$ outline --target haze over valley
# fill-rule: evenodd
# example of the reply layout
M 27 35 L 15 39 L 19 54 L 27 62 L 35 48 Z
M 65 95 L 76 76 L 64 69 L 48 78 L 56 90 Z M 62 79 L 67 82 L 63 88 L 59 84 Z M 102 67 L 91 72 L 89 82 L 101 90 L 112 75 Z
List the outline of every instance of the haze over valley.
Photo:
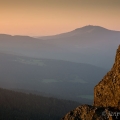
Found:
M 35 91 L 39 92 L 43 95 L 49 96 L 53 96 L 58 98 L 77 101 L 83 103 L 88 103 L 92 104 L 93 94 L 93 89 L 95 85 L 105 74 L 112 65 L 114 60 L 115 53 L 116 47 L 119 43 L 120 37 L 120 32 L 118 31 L 109 30 L 99 26 L 94 26 L 91 25 L 79 28 L 69 32 L 52 36 L 39 37 L 35 38 L 27 36 L 22 36 L 16 35 L 14 36 L 2 34 L 0 36 L 0 51 L 1 59 L 0 57 L 1 67 L 0 66 L 1 74 L 1 79 L 0 83 L 1 87 L 6 88 L 25 91 Z
M 112 67 L 115 60 L 116 50 L 120 43 L 120 23 L 119 25 L 120 17 L 120 0 L 50 0 L 4 0 L 0 2 L 0 72 L 0 120 L 59 120 L 67 113 L 79 105 L 86 104 L 93 105 L 94 97 L 94 88 Z

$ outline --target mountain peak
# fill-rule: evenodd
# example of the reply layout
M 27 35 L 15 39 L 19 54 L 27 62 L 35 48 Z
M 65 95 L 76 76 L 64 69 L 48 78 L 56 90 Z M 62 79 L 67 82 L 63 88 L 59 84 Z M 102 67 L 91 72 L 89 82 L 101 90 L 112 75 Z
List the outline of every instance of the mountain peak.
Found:
M 75 31 L 86 31 L 84 32 L 91 31 L 95 31 L 93 30 L 97 31 L 95 30 L 99 31 L 102 30 L 100 31 L 105 30 L 109 30 L 105 28 L 104 27 L 91 25 L 86 25 L 88 26 L 84 26 L 80 28 L 75 29 Z

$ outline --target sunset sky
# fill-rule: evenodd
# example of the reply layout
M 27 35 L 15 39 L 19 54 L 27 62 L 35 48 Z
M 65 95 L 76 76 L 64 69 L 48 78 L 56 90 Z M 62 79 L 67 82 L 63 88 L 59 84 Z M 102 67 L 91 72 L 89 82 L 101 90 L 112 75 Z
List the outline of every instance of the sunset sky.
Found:
M 82 27 L 88 25 L 93 25 L 102 26 L 106 28 L 120 31 L 120 0 L 0 0 L 0 34 L 6 34 L 17 35 L 15 34 L 24 35 L 36 36 L 51 35 L 61 33 L 73 30 L 77 28 Z

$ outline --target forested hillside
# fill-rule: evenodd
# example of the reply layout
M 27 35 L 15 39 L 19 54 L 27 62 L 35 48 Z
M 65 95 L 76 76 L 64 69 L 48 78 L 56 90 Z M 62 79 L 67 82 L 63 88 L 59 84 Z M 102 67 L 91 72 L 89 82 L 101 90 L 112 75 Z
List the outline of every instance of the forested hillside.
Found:
M 31 94 L 27 94 L 19 92 L 17 92 L 0 88 L 0 120 L 59 120 L 65 113 L 79 105 L 79 103 L 65 100 L 61 100 L 53 98 L 49 98 L 36 95 Z

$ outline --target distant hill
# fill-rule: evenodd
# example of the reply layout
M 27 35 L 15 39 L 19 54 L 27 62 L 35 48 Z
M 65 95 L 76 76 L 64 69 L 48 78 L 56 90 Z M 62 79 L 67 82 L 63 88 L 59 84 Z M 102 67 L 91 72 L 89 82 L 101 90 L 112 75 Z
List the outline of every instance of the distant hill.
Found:
M 120 31 L 116 31 L 107 29 L 100 26 L 96 26 L 90 25 L 89 26 L 85 26 L 81 28 L 78 28 L 74 30 L 69 32 L 51 36 L 40 37 L 40 39 L 44 39 L 46 42 L 47 43 L 51 43 L 55 45 L 62 46 L 63 51 L 65 49 L 67 50 L 65 51 L 70 51 L 71 53 L 72 58 L 69 57 L 71 55 L 69 54 L 68 54 L 69 60 L 75 61 L 78 62 L 93 64 L 94 65 L 99 66 L 110 69 L 112 65 L 114 60 L 115 52 L 117 45 L 120 44 Z M 106 60 L 109 59 L 109 61 Z
M 75 102 L 71 101 L 63 100 L 61 98 L 61 100 L 50 97 L 44 97 L 36 95 L 30 94 L 26 94 L 21 92 L 17 92 L 5 89 L 0 88 L 0 120 L 58 120 L 62 117 L 60 116 L 63 115 L 71 109 L 75 108 L 76 106 L 80 104 L 80 103 Z
M 57 35 L 51 36 L 47 36 L 38 38 L 34 38 L 27 36 L 13 36 L 0 34 L 0 51 L 4 53 L 14 54 L 24 56 L 34 57 L 38 58 L 42 58 L 53 59 L 70 61 L 80 63 L 85 63 L 109 69 L 111 67 L 113 63 L 113 59 L 115 55 L 115 50 L 117 46 L 120 42 L 120 32 L 118 31 L 109 30 L 105 28 L 98 26 L 94 26 L 90 25 L 80 28 L 78 28 L 72 31 L 65 33 Z
M 68 38 L 67 37 L 79 36 L 87 34 L 96 33 L 100 34 L 106 32 L 110 33 L 111 32 L 118 32 L 120 31 L 115 31 L 107 29 L 103 27 L 99 26 L 87 25 L 89 26 L 85 26 L 81 28 L 76 28 L 76 29 L 69 32 L 59 34 L 50 36 L 48 36 L 36 37 L 38 38 L 47 40 L 45 39 L 56 39 L 61 37 L 62 38 L 66 38 L 64 37 Z

